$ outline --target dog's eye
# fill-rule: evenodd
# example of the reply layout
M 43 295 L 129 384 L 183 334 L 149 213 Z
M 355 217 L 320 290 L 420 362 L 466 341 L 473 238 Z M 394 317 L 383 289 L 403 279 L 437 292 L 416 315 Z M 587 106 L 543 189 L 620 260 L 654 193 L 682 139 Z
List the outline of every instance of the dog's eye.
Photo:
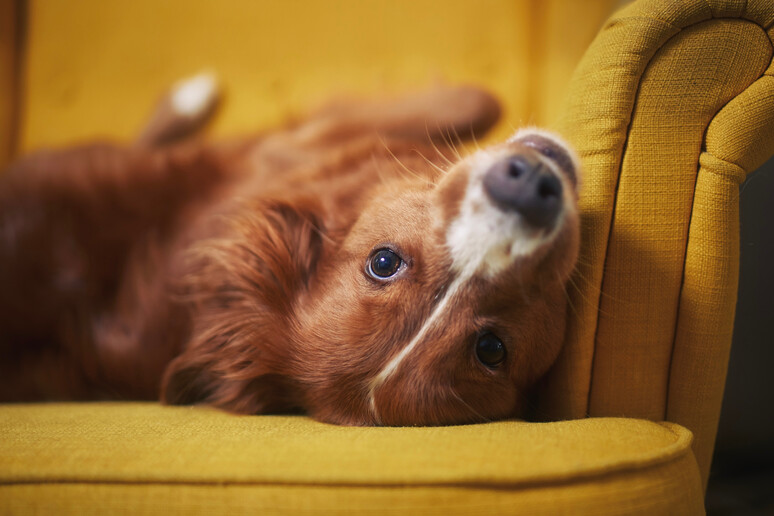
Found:
M 370 257 L 367 268 L 368 274 L 376 279 L 386 279 L 396 274 L 403 262 L 401 258 L 396 253 L 389 249 L 380 249 Z
M 485 333 L 480 336 L 476 342 L 475 349 L 478 360 L 484 365 L 489 368 L 495 368 L 504 362 L 506 355 L 506 349 L 502 342 L 497 336 L 492 333 Z

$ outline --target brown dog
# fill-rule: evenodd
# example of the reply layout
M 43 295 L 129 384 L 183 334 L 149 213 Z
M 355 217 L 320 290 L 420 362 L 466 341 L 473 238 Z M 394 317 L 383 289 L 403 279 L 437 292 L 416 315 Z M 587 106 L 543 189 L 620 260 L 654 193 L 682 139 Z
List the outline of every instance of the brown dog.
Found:
M 578 165 L 571 151 L 556 137 L 537 130 L 521 130 L 510 141 L 459 158 L 450 142 L 452 133 L 467 138 L 485 133 L 500 111 L 493 98 L 473 88 L 452 88 L 383 103 L 337 104 L 288 129 L 230 144 L 168 143 L 201 125 L 211 103 L 186 98 L 186 83 L 162 103 L 137 146 L 100 144 L 34 154 L 13 165 L 0 180 L 0 398 L 4 400 L 65 399 L 161 399 L 168 403 L 205 403 L 240 413 L 304 411 L 323 421 L 356 425 L 448 424 L 489 420 L 519 414 L 525 390 L 546 371 L 557 355 L 563 338 L 566 313 L 565 284 L 577 257 L 579 234 L 576 206 Z

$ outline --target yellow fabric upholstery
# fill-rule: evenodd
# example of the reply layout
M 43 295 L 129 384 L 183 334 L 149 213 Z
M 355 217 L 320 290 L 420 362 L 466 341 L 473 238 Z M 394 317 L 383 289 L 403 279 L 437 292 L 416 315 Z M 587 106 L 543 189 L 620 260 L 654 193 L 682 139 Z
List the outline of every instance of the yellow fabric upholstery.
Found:
M 575 311 L 563 355 L 547 381 L 541 407 L 553 417 L 622 416 L 674 421 L 694 431 L 696 456 L 706 483 L 718 420 L 733 325 L 738 273 L 738 190 L 741 180 L 774 152 L 774 86 L 771 75 L 774 5 L 769 1 L 670 1 L 642 0 L 617 13 L 598 36 L 576 71 L 561 127 L 582 156 L 587 175 L 581 197 L 583 251 L 571 296 Z
M 49 514 L 139 514 L 210 513 L 213 508 L 235 514 L 312 513 L 399 514 L 420 509 L 429 514 L 512 514 L 516 508 L 523 514 L 663 514 L 701 514 L 702 491 L 688 431 L 678 425 L 630 419 L 590 419 L 544 424 L 508 421 L 481 425 L 427 428 L 354 428 L 321 424 L 304 417 L 234 416 L 210 409 L 125 403 L 121 404 L 67 404 L 2 406 L 0 417 L 0 512 L 18 515 L 35 512 Z

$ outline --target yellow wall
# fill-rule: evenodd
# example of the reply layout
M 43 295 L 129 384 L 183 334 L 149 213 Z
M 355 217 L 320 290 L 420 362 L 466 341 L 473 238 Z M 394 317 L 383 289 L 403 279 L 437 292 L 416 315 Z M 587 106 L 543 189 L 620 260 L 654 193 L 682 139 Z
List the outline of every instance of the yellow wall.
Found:
M 212 130 L 217 135 L 229 135 L 274 125 L 335 95 L 391 93 L 443 81 L 476 83 L 491 89 L 505 104 L 505 117 L 495 136 L 502 137 L 518 125 L 551 123 L 572 69 L 602 21 L 617 2 L 612 0 L 581 2 L 570 0 L 396 0 L 388 2 L 373 0 L 287 1 L 134 0 L 130 2 L 29 0 L 27 8 L 27 48 L 22 79 L 25 94 L 21 108 L 17 150 L 25 151 L 44 145 L 55 145 L 101 136 L 125 139 L 135 134 L 159 93 L 180 77 L 205 69 L 217 71 L 227 88 L 227 102 Z

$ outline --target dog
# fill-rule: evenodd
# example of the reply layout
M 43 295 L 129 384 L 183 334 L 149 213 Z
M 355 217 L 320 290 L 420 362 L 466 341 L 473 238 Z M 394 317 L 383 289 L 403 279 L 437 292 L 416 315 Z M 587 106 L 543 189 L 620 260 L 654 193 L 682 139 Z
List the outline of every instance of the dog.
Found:
M 491 95 L 472 87 L 447 87 L 391 100 L 337 102 L 274 132 L 212 144 L 198 137 L 218 100 L 217 85 L 205 75 L 181 83 L 164 98 L 134 144 L 99 143 L 33 153 L 10 166 L 0 179 L 0 397 L 5 401 L 110 399 L 159 399 L 168 404 L 205 404 L 244 414 L 304 412 L 323 422 L 346 425 L 435 425 L 479 422 L 518 416 L 524 409 L 525 392 L 550 368 L 561 348 L 568 310 L 565 288 L 579 252 L 579 218 L 576 205 L 580 172 L 577 156 L 558 136 L 538 129 L 521 129 L 508 141 L 461 155 L 458 148 L 465 140 L 473 144 L 499 119 L 499 105 Z

